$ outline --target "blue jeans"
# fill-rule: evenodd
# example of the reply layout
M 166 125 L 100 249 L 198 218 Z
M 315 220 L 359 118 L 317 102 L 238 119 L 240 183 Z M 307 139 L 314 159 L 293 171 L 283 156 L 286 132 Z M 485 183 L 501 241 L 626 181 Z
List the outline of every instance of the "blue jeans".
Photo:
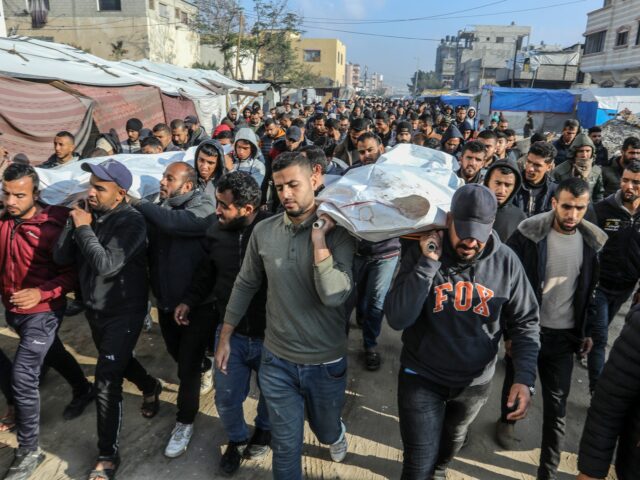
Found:
M 608 330 L 609 326 L 622 306 L 633 292 L 633 288 L 617 291 L 611 291 L 599 287 L 595 291 L 595 297 L 594 304 L 589 311 L 589 321 L 593 343 L 593 347 L 588 356 L 589 386 L 590 391 L 595 390 L 596 384 L 604 366 L 605 360 L 605 352 L 608 339 Z
M 374 348 L 377 344 L 377 339 L 380 334 L 383 316 L 383 309 L 384 301 L 391 284 L 399 256 L 382 259 L 366 256 L 355 255 L 354 260 L 354 276 L 357 287 L 357 295 L 356 314 L 364 321 L 362 326 L 364 349 Z
M 215 404 L 221 420 L 230 442 L 246 442 L 250 435 L 244 417 L 243 404 L 249 393 L 252 370 L 259 373 L 263 342 L 262 339 L 249 337 L 233 333 L 230 340 L 231 352 L 228 361 L 226 375 L 215 368 Z M 255 427 L 264 430 L 270 430 L 270 424 L 264 396 L 261 391 L 258 403 Z M 220 328 L 216 336 L 216 349 L 219 334 Z
M 266 400 L 271 426 L 273 458 L 272 468 L 274 480 L 302 480 L 301 459 L 304 429 L 305 409 L 311 430 L 322 444 L 333 444 L 339 440 L 341 433 L 341 415 L 345 398 L 347 362 L 346 357 L 337 362 L 327 364 L 311 365 L 296 364 L 280 358 L 263 347 L 261 368 L 259 374 L 261 388 Z
M 408 373 L 401 369 L 399 375 L 398 392 L 399 421 L 404 453 L 402 480 L 445 479 L 446 469 L 462 446 L 470 425 L 486 402 L 490 392 L 490 383 L 462 388 L 450 388 L 436 384 L 419 375 Z

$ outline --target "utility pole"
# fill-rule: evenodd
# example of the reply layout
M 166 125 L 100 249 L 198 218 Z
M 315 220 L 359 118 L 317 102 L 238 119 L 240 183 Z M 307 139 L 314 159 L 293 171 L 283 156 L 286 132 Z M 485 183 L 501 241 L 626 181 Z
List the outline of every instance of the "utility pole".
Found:
M 241 42 L 243 33 L 244 23 L 244 18 L 242 10 L 240 12 L 239 28 L 239 32 L 236 50 L 235 74 L 234 79 L 238 79 L 239 71 L 239 58 Z
M 416 70 L 415 74 L 414 83 L 413 94 L 414 98 L 417 97 L 417 93 L 419 74 L 419 57 L 413 57 L 416 61 Z
M 510 83 L 511 88 L 514 88 L 515 72 L 516 69 L 517 55 L 522 46 L 522 41 L 524 37 L 525 36 L 517 36 L 515 44 L 512 73 L 511 78 L 511 85 Z

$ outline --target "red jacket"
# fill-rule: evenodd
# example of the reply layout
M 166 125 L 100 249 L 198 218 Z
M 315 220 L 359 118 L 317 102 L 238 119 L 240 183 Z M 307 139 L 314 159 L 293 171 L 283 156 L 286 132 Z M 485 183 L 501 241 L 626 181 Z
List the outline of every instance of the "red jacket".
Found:
M 0 218 L 0 292 L 5 309 L 15 313 L 24 314 L 47 312 L 64 308 L 66 302 L 65 295 L 76 287 L 77 279 L 75 270 L 71 267 L 60 267 L 53 262 L 53 250 L 68 217 L 69 209 L 57 206 L 45 206 L 33 217 L 18 224 L 6 214 Z M 24 310 L 14 306 L 8 301 L 13 293 L 26 288 L 38 288 L 41 292 L 42 298 L 40 303 L 31 309 Z

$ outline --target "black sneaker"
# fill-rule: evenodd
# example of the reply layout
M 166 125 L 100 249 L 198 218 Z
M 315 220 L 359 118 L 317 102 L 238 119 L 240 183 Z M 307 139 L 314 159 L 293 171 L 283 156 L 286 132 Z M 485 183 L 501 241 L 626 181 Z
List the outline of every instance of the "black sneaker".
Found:
M 82 394 L 78 395 L 74 395 L 70 403 L 64 408 L 63 417 L 66 420 L 71 420 L 80 416 L 84 410 L 96 397 L 96 389 L 95 384 L 89 383 L 88 390 Z
M 247 444 L 246 440 L 245 442 L 230 442 L 221 458 L 219 466 L 222 472 L 226 475 L 230 476 L 236 473 L 240 466 L 243 454 Z
M 380 369 L 381 363 L 381 357 L 379 353 L 373 350 L 365 351 L 365 365 L 367 370 L 372 371 L 376 371 Z
M 73 316 L 77 315 L 81 313 L 85 310 L 85 307 L 82 302 L 76 299 L 75 299 L 67 303 L 64 315 L 67 316 Z
M 270 431 L 257 428 L 255 428 L 254 432 L 247 446 L 244 451 L 244 457 L 248 459 L 258 459 L 266 455 L 268 452 L 271 439 L 271 435 Z
M 15 456 L 11 465 L 4 478 L 4 480 L 25 480 L 29 479 L 38 467 L 45 459 L 45 454 L 39 449 L 32 451 L 26 451 L 20 448 L 15 450 Z

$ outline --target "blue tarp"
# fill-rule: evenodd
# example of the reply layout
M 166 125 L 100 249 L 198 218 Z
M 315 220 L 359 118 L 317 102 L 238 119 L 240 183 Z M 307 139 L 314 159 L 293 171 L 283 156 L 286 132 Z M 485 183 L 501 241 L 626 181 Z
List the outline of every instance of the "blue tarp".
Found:
M 597 125 L 601 125 L 615 117 L 617 112 L 615 109 L 598 108 L 600 107 L 599 102 L 586 102 L 582 101 L 578 103 L 577 112 L 577 118 L 583 128 L 589 128 Z
M 460 105 L 466 106 L 470 105 L 470 101 L 471 97 L 463 96 L 452 96 L 448 95 L 446 96 L 444 95 L 439 98 L 444 104 L 448 104 L 455 108 Z
M 575 95 L 567 90 L 555 90 L 531 88 L 512 88 L 488 86 L 484 86 L 483 88 L 491 91 L 491 111 L 523 111 L 558 113 L 573 113 L 575 106 Z

